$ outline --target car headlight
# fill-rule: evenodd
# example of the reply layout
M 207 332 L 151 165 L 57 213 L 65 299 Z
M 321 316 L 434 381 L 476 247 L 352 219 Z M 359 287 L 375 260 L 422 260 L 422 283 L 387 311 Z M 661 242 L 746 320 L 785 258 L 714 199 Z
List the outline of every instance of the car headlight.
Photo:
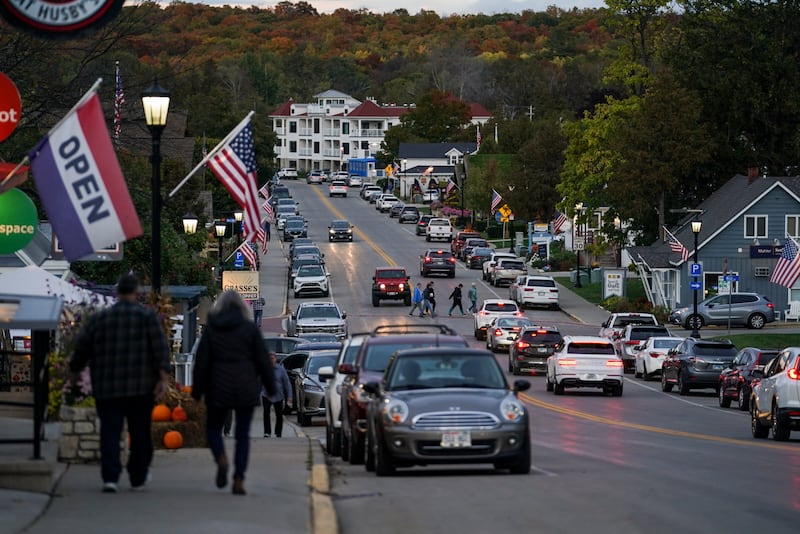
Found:
M 316 384 L 312 382 L 304 382 L 304 387 L 307 391 L 322 392 L 324 391 L 323 388 Z
M 524 407 L 516 398 L 507 398 L 500 404 L 500 414 L 502 419 L 509 422 L 516 422 L 522 419 L 525 413 Z
M 335 232 L 335 230 L 334 229 L 330 229 L 329 232 L 329 234 L 334 234 Z
M 400 424 L 405 422 L 409 414 L 409 410 L 407 404 L 400 400 L 392 399 L 387 401 L 382 408 L 381 412 L 385 420 L 389 423 Z

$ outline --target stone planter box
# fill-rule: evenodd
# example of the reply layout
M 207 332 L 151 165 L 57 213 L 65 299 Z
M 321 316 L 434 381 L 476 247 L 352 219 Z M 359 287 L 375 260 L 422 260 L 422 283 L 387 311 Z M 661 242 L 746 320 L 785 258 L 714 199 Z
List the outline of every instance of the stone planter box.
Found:
M 60 431 L 58 460 L 65 463 L 100 463 L 100 423 L 94 407 L 82 408 L 62 405 L 60 411 L 61 427 Z M 127 460 L 127 445 L 126 441 L 127 431 L 123 430 L 120 440 L 121 458 L 123 466 Z

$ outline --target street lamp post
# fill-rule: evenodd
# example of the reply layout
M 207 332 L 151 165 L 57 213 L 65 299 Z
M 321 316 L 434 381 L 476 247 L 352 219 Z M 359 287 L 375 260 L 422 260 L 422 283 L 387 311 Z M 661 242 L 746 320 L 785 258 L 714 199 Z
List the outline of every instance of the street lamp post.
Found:
M 196 232 L 199 220 L 195 215 L 190 212 L 185 215 L 182 218 L 184 233 L 190 235 L 195 234 Z
M 582 215 L 583 207 L 583 202 L 576 204 L 575 208 L 576 212 L 576 220 L 573 229 L 573 247 L 576 253 L 576 281 L 574 287 L 577 288 L 582 288 L 580 276 L 580 250 L 577 244 L 578 230 L 578 226 L 580 223 L 580 219 Z
M 408 192 L 407 173 L 407 169 L 408 159 L 402 159 L 401 161 L 403 174 L 404 194 L 404 201 L 408 196 L 408 200 L 411 201 L 411 196 Z
M 152 150 L 151 161 L 152 170 L 151 187 L 152 218 L 151 223 L 151 247 L 152 261 L 151 286 L 153 291 L 160 294 L 161 288 L 161 222 L 162 200 L 160 190 L 161 136 L 166 124 L 169 107 L 170 92 L 159 85 L 156 78 L 153 84 L 143 92 L 141 97 L 146 123 L 151 133 Z
M 693 305 L 692 328 L 691 337 L 698 339 L 700 338 L 699 327 L 699 320 L 697 311 L 698 309 L 698 289 L 693 289 Z M 698 237 L 702 227 L 702 221 L 694 221 L 691 223 L 691 227 L 694 237 L 694 263 L 698 264 Z M 700 285 L 702 289 L 702 282 Z
M 237 245 L 241 244 L 241 236 L 243 232 L 242 224 L 243 216 L 243 211 L 239 210 L 234 211 L 235 228 L 235 232 L 237 240 Z
M 220 278 L 220 281 L 222 281 L 222 269 L 223 243 L 223 239 L 225 235 L 227 227 L 227 223 L 223 221 L 219 221 L 215 223 L 215 234 L 218 240 L 218 274 Z

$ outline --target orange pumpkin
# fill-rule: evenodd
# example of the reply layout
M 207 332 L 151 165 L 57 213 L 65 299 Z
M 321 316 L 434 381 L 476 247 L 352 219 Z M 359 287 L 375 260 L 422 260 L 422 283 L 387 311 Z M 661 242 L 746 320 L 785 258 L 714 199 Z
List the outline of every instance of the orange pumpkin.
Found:
M 158 422 L 167 422 L 171 420 L 171 414 L 172 412 L 168 405 L 162 404 L 158 404 L 153 408 L 152 415 L 152 420 Z
M 183 438 L 181 433 L 172 429 L 171 431 L 166 432 L 163 438 L 163 442 L 164 446 L 168 449 L 177 449 L 183 447 Z
M 183 407 L 179 405 L 175 407 L 172 411 L 171 415 L 172 421 L 179 422 L 184 422 L 188 420 L 188 416 L 187 413 Z
M 192 391 L 192 387 L 187 385 L 182 387 L 181 390 L 183 393 L 191 395 Z

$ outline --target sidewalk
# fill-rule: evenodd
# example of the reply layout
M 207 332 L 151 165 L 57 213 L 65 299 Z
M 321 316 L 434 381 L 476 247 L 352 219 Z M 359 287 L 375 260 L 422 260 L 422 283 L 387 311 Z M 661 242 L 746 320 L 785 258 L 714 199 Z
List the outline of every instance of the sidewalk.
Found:
M 161 532 L 191 533 L 246 532 L 260 533 L 265 531 L 297 534 L 315 532 L 311 504 L 314 493 L 308 490 L 313 464 L 324 464 L 324 454 L 319 443 L 314 443 L 297 427 L 286 420 L 284 438 L 262 438 L 261 410 L 258 409 L 252 425 L 250 459 L 245 482 L 247 496 L 233 496 L 229 485 L 223 490 L 214 486 L 215 465 L 207 448 L 187 448 L 174 451 L 156 450 L 151 469 L 152 480 L 142 492 L 130 492 L 125 472 L 120 479 L 120 493 L 102 494 L 99 465 L 63 464 L 51 495 L 13 490 L 0 490 L 0 512 L 4 532 L 40 534 L 59 532 L 103 533 L 111 531 L 122 533 Z M 233 459 L 233 438 L 226 438 L 225 443 L 229 456 Z
M 584 324 L 597 326 L 599 331 L 600 325 L 608 318 L 610 312 L 582 298 L 572 291 L 572 287 L 568 285 L 566 286 L 556 282 L 559 289 L 559 302 L 561 310 L 575 320 Z M 570 277 L 570 272 L 549 272 L 544 274 L 554 277 Z

